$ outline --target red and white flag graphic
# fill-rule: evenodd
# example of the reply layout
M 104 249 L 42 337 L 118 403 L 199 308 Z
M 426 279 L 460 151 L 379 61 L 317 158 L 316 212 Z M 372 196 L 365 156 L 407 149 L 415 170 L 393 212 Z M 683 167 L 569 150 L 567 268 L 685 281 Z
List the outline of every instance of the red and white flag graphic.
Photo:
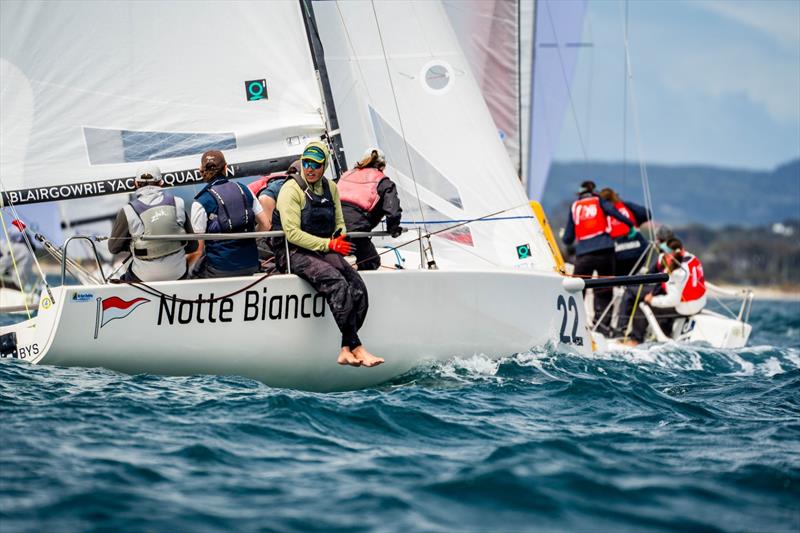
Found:
M 112 320 L 124 318 L 134 311 L 139 306 L 150 301 L 150 300 L 142 297 L 127 301 L 115 296 L 115 297 L 106 298 L 102 300 L 102 315 L 100 327 L 102 327 Z

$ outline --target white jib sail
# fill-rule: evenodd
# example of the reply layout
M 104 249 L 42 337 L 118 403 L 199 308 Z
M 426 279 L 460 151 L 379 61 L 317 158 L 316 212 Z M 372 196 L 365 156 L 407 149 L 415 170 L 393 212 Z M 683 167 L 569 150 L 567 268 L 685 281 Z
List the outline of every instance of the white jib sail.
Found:
M 5 0 L 0 5 L 0 61 L 2 125 L 0 132 L 0 176 L 6 202 L 23 203 L 109 193 L 146 161 L 160 164 L 170 185 L 193 181 L 201 152 L 210 149 L 224 149 L 230 165 L 298 154 L 307 138 L 324 132 L 321 101 L 298 1 L 293 0 L 262 2 L 158 2 L 130 1 L 40 2 Z
M 368 146 L 379 145 L 387 154 L 387 173 L 399 186 L 405 221 L 413 221 L 431 231 L 493 214 L 491 220 L 474 222 L 436 238 L 436 258 L 444 257 L 463 267 L 516 266 L 552 270 L 554 263 L 541 230 L 533 219 L 527 198 L 499 136 L 442 5 L 437 1 L 362 2 L 358 1 L 314 2 L 314 6 L 348 160 L 352 164 Z

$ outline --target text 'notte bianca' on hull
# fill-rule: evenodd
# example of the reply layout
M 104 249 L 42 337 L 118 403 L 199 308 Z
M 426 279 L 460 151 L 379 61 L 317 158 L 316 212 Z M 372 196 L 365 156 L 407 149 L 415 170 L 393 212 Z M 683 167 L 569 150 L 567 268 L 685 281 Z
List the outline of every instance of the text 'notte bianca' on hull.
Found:
M 237 306 L 234 298 L 226 297 L 217 300 L 212 292 L 206 300 L 201 293 L 196 300 L 178 300 L 174 294 L 171 298 L 162 296 L 159 301 L 157 325 L 167 324 L 171 325 L 195 323 L 199 324 L 223 322 L 231 322 L 236 318 L 246 322 L 260 320 L 287 320 L 325 317 L 326 302 L 323 295 L 309 293 L 301 295 L 289 294 L 269 295 L 266 287 L 261 291 L 249 290 L 245 292 L 243 305 Z

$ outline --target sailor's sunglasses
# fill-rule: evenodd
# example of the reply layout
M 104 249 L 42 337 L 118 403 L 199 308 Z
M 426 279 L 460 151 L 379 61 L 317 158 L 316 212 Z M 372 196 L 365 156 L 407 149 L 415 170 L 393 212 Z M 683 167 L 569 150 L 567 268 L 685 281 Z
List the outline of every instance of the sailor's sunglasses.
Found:
M 303 160 L 302 162 L 303 168 L 315 170 L 321 168 L 322 164 L 311 160 Z

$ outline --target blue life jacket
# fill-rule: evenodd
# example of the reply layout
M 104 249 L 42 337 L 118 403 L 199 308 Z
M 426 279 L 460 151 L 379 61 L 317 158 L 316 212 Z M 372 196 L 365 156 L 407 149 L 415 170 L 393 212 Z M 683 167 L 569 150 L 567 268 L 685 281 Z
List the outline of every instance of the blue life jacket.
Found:
M 300 187 L 306 198 L 305 205 L 301 212 L 301 229 L 312 235 L 323 238 L 330 238 L 336 229 L 335 219 L 335 206 L 327 178 L 322 177 L 323 195 L 316 194 L 298 174 L 292 177 Z M 279 212 L 276 208 L 273 212 L 272 229 L 277 230 L 282 230 Z
M 204 187 L 194 198 L 201 204 L 208 216 L 207 233 L 228 233 L 251 232 L 255 230 L 255 215 L 252 208 L 254 197 L 247 187 L 223 178 L 218 178 Z M 205 253 L 208 264 L 216 270 L 231 271 L 247 269 L 258 263 L 258 253 L 255 239 L 241 239 L 239 240 L 209 240 L 205 242 Z

